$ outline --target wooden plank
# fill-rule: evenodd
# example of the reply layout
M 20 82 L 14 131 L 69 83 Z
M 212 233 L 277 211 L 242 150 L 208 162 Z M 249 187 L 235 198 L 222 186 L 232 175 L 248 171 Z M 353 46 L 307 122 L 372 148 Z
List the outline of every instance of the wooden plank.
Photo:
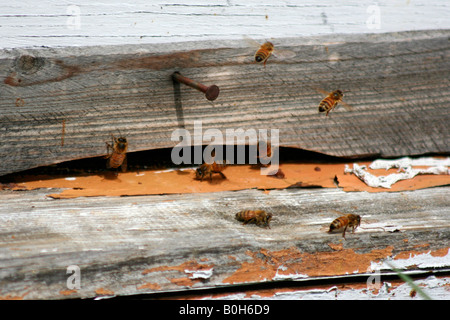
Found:
M 437 187 L 427 189 L 393 193 L 344 192 L 338 189 L 290 189 L 267 192 L 251 190 L 184 195 L 78 198 L 74 199 L 52 200 L 44 196 L 53 191 L 44 189 L 22 192 L 0 191 L 0 298 L 36 299 L 85 298 L 101 296 L 119 296 L 149 293 L 188 292 L 195 289 L 224 288 L 245 284 L 266 283 L 280 283 L 339 277 L 363 276 L 363 282 L 378 268 L 385 272 L 382 262 L 389 258 L 401 270 L 428 273 L 449 270 L 450 209 L 448 195 L 449 187 Z M 348 233 L 345 241 L 340 234 L 327 234 L 328 225 L 340 214 L 333 210 L 362 215 L 362 224 L 354 234 Z M 253 225 L 243 225 L 234 219 L 234 213 L 247 208 L 261 208 L 275 214 L 269 230 Z M 66 273 L 69 266 L 79 267 L 81 279 L 80 288 L 68 287 L 67 281 L 73 272 Z
M 284 0 L 254 1 L 217 0 L 213 2 L 204 0 L 172 1 L 127 1 L 117 0 L 105 2 L 96 2 L 81 0 L 68 3 L 42 0 L 38 8 L 33 0 L 26 0 L 18 2 L 4 2 L 0 14 L 0 48 L 10 48 L 40 46 L 58 47 L 63 46 L 78 46 L 165 43 L 199 40 L 223 40 L 238 39 L 244 34 L 263 39 L 284 37 L 315 36 L 322 34 L 390 32 L 411 30 L 450 29 L 448 17 L 450 6 L 445 1 L 433 0 L 400 0 L 396 1 L 382 0 L 376 2 L 370 1 L 342 1 L 324 0 L 319 4 L 315 1 L 288 1 Z
M 449 152 L 449 80 L 445 70 L 450 70 L 448 37 L 450 32 L 443 30 L 370 35 L 349 35 L 308 38 L 276 39 L 276 46 L 295 52 L 295 57 L 285 60 L 273 57 L 265 68 L 252 62 L 254 51 L 245 41 L 211 42 L 131 46 L 26 49 L 2 50 L 0 62 L 0 129 L 2 164 L 0 175 L 75 159 L 99 156 L 106 154 L 105 142 L 110 140 L 110 134 L 122 133 L 129 138 L 129 152 L 172 147 L 179 141 L 171 141 L 173 130 L 184 127 L 193 135 L 194 121 L 202 121 L 203 131 L 214 127 L 224 133 L 226 129 L 280 129 L 280 144 L 319 152 L 334 156 L 353 157 L 376 154 L 385 157 Z M 345 99 L 355 110 L 347 113 L 342 107 L 326 117 L 317 113 L 317 105 L 324 96 L 316 91 L 315 86 L 329 91 L 338 88 L 347 92 Z M 213 102 L 207 101 L 199 92 L 185 86 L 174 85 L 170 76 L 175 70 L 205 84 L 217 84 L 221 90 L 219 98 Z

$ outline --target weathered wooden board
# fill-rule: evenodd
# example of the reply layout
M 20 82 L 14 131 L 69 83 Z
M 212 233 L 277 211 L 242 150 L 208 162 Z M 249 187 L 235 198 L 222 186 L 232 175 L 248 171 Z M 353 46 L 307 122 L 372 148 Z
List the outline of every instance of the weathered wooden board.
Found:
M 274 39 L 276 46 L 293 51 L 295 56 L 286 60 L 272 57 L 266 68 L 252 63 L 255 50 L 244 41 L 177 43 L 156 45 L 21 49 L 2 50 L 0 57 L 0 152 L 2 159 L 0 175 L 68 160 L 105 155 L 105 141 L 110 141 L 110 134 L 125 134 L 129 140 L 129 151 L 172 147 L 179 142 L 170 140 L 175 129 L 185 128 L 203 144 L 208 144 L 201 135 L 208 129 L 216 128 L 225 134 L 225 129 L 279 129 L 280 145 L 297 147 L 336 156 L 353 157 L 378 154 L 385 157 L 449 152 L 450 90 L 448 75 L 450 69 L 449 30 L 366 35 L 338 35 L 308 38 Z M 316 91 L 315 87 L 331 90 L 338 88 L 346 92 L 345 100 L 355 108 L 350 113 L 341 107 L 327 117 L 317 112 L 317 105 L 324 96 Z M 172 82 L 171 73 L 177 71 L 206 85 L 217 84 L 221 90 L 219 98 L 213 102 L 207 101 L 201 92 Z M 202 121 L 200 135 L 194 132 L 194 121 Z
M 287 281 L 304 281 L 339 277 L 370 276 L 379 268 L 383 272 L 382 262 L 387 259 L 403 270 L 427 274 L 448 271 L 450 267 L 450 234 L 449 187 L 439 187 L 406 192 L 388 193 L 344 192 L 338 189 L 290 189 L 267 192 L 251 190 L 184 195 L 82 198 L 58 200 L 51 200 L 45 195 L 55 191 L 43 189 L 24 192 L 0 191 L 0 298 L 37 299 L 86 298 L 101 296 L 116 296 L 179 291 L 181 295 L 195 289 L 224 288 L 245 284 L 264 283 L 279 283 L 281 287 Z M 348 233 L 345 241 L 340 234 L 327 234 L 327 229 L 331 221 L 339 215 L 335 210 L 362 215 L 362 224 L 354 234 Z M 234 213 L 247 208 L 262 208 L 275 214 L 269 230 L 253 225 L 243 225 L 234 219 Z M 67 281 L 73 272 L 66 273 L 69 266 L 80 267 L 80 288 L 68 287 Z
M 244 34 L 259 38 L 273 38 L 307 36 L 324 34 L 351 33 L 392 32 L 411 30 L 446 29 L 450 28 L 449 16 L 450 6 L 446 1 L 434 0 L 381 0 L 377 1 L 331 0 L 314 1 L 280 0 L 217 0 L 213 1 L 203 0 L 158 1 L 138 0 L 134 1 L 114 0 L 103 2 L 84 0 L 65 2 L 50 0 L 41 0 L 38 7 L 33 0 L 3 2 L 0 17 L 0 48 L 11 48 L 37 46 L 75 46 L 137 44 L 177 42 L 197 40 L 226 40 L 239 38 Z

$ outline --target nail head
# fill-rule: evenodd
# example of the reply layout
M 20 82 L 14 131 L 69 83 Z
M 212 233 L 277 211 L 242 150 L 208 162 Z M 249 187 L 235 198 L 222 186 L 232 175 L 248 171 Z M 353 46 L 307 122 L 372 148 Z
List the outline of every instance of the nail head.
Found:
M 216 100 L 218 96 L 220 91 L 218 86 L 214 85 L 211 85 L 207 90 L 205 93 L 206 98 L 211 101 Z

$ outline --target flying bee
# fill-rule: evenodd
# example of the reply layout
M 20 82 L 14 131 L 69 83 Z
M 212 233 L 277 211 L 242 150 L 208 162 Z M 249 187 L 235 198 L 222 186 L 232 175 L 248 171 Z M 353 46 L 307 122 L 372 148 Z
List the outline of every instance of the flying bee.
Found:
M 342 216 L 335 219 L 331 224 L 328 232 L 330 233 L 338 230 L 342 230 L 343 228 L 343 236 L 345 240 L 345 233 L 348 227 L 352 229 L 352 233 L 354 233 L 355 229 L 359 226 L 361 222 L 361 217 L 358 215 L 352 214 L 348 214 L 343 216 Z
M 259 226 L 263 226 L 270 229 L 270 224 L 269 226 L 270 221 L 272 218 L 272 214 L 267 212 L 263 210 L 245 210 L 243 211 L 237 212 L 235 216 L 237 220 L 243 222 L 244 225 L 250 223 L 254 223 Z
M 289 50 L 285 50 L 275 49 L 274 43 L 267 41 L 261 44 L 247 36 L 244 36 L 244 39 L 255 48 L 258 48 L 255 53 L 254 58 L 255 62 L 259 63 L 263 63 L 265 68 L 267 61 L 271 55 L 281 58 L 290 58 L 296 55 L 294 52 Z
M 319 89 L 316 89 L 317 91 L 328 95 L 319 103 L 319 104 L 318 108 L 319 112 L 326 112 L 326 116 L 328 116 L 328 113 L 337 107 L 338 103 L 340 103 L 348 110 L 352 110 L 353 108 L 349 105 L 343 101 L 342 101 L 344 94 L 341 90 L 335 90 L 331 92 L 330 93 Z
M 108 169 L 121 167 L 121 172 L 126 172 L 127 168 L 127 159 L 126 154 L 128 146 L 127 138 L 123 137 L 115 138 L 112 134 L 113 143 L 112 145 L 106 142 L 108 155 L 104 157 L 108 160 L 107 161 L 106 166 Z

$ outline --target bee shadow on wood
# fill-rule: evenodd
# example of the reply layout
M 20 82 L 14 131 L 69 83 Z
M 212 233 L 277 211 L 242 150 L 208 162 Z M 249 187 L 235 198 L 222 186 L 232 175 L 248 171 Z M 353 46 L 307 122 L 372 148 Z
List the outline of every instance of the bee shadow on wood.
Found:
M 202 181 L 199 177 L 194 176 L 194 180 L 204 183 L 208 183 L 210 185 L 218 185 L 226 181 L 227 179 L 226 175 L 225 177 L 217 174 L 213 174 L 213 175 L 210 179 L 209 175 L 208 177 L 205 176 Z M 194 174 L 195 176 L 195 173 Z
M 119 170 L 118 170 L 108 169 L 110 170 L 106 170 L 101 173 L 100 176 L 104 178 L 102 179 L 109 180 L 114 180 L 118 179 L 119 175 Z

